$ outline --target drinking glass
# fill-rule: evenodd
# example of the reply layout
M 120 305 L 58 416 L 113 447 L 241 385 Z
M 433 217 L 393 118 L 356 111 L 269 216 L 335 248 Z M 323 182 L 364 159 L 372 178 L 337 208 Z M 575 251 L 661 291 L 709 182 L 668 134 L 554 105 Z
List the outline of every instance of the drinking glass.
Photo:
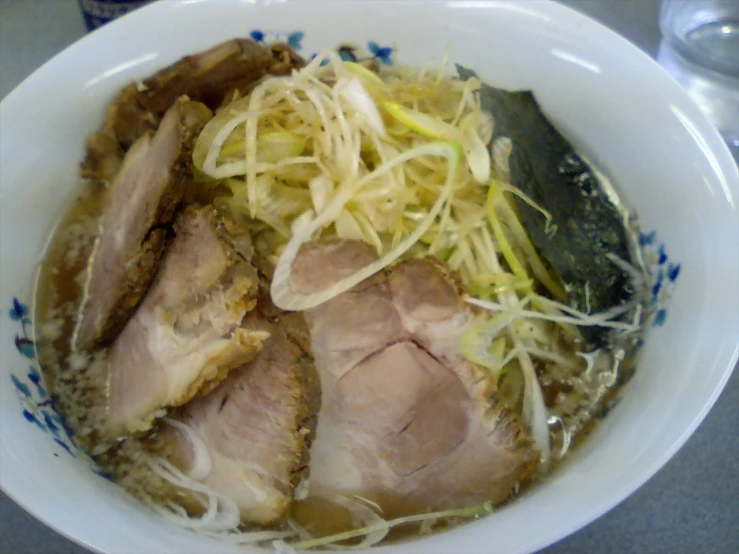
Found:
M 727 142 L 735 158 L 739 161 L 739 0 L 663 0 L 661 5 L 660 24 L 662 39 L 657 59 L 681 84 L 692 98 L 708 116 Z

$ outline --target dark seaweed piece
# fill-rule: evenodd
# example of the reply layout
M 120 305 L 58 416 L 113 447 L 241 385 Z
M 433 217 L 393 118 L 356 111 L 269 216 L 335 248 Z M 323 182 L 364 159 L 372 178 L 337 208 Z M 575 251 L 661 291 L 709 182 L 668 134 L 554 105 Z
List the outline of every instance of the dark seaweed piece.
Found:
M 509 137 L 513 143 L 509 163 L 512 184 L 552 215 L 552 221 L 549 227 L 543 214 L 516 197 L 516 201 L 524 224 L 534 245 L 549 263 L 563 284 L 571 306 L 585 313 L 598 313 L 627 302 L 633 294 L 628 275 L 608 258 L 608 253 L 631 263 L 632 259 L 627 232 L 622 215 L 607 195 L 594 172 L 543 114 L 531 91 L 510 92 L 492 87 L 483 83 L 480 90 L 481 107 L 492 114 L 494 121 L 494 135 L 490 146 L 498 137 Z M 600 346 L 606 344 L 608 329 L 587 326 L 581 330 L 587 342 Z M 471 71 L 457 65 L 460 78 L 465 79 L 477 76 Z M 553 233 L 551 225 L 557 225 Z

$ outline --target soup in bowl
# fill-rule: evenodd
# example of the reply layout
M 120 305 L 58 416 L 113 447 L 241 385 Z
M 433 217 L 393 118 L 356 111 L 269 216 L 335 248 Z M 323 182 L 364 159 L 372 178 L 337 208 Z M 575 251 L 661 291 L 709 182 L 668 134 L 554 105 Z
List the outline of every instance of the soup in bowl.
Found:
M 490 551 L 535 550 L 586 523 L 631 493 L 675 451 L 706 413 L 728 376 L 736 357 L 735 291 L 737 173 L 719 137 L 679 89 L 648 58 L 600 26 L 558 5 L 534 2 L 525 10 L 513 2 L 333 6 L 331 25 L 320 2 L 263 6 L 169 2 L 143 9 L 72 46 L 16 90 L 2 104 L 5 131 L 18 139 L 3 149 L 3 238 L 3 260 L 3 290 L 10 315 L 3 328 L 17 348 L 4 351 L 3 450 L 11 461 L 2 486 L 13 498 L 66 535 L 102 551 L 241 551 L 255 548 L 306 549 L 334 544 L 389 545 L 400 551 Z M 178 24 L 122 50 L 111 47 L 132 28 L 166 21 Z M 59 508 L 70 495 L 84 496 L 89 516 Z M 246 69 L 212 70 L 235 55 Z M 49 82 L 59 91 L 53 103 L 41 101 Z M 82 67 L 76 61 L 92 50 L 102 53 Z M 50 235 L 36 287 L 30 284 Z

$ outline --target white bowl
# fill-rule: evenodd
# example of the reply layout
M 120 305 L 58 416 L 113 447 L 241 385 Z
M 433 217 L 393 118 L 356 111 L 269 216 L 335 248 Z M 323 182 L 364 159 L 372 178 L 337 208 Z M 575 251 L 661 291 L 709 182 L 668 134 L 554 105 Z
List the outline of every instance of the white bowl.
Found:
M 468 65 L 496 86 L 533 88 L 545 111 L 588 157 L 598 160 L 636 206 L 645 231 L 654 231 L 655 270 L 663 269 L 661 300 L 674 293 L 664 325 L 650 330 L 635 376 L 618 405 L 571 460 L 541 485 L 491 516 L 446 533 L 391 547 L 397 553 L 529 552 L 545 546 L 582 527 L 624 499 L 665 464 L 699 424 L 716 399 L 736 362 L 739 337 L 739 216 L 739 174 L 721 138 L 677 84 L 648 57 L 614 33 L 574 11 L 549 1 L 349 2 L 295 1 L 287 2 L 173 0 L 154 3 L 86 37 L 50 61 L 15 90 L 0 104 L 0 238 L 1 369 L 0 374 L 0 484 L 5 492 L 50 527 L 95 551 L 114 553 L 202 553 L 251 551 L 194 535 L 161 520 L 99 474 L 73 446 L 49 404 L 36 368 L 28 313 L 39 256 L 52 225 L 78 189 L 77 169 L 86 135 L 100 125 L 106 104 L 124 83 L 149 74 L 179 58 L 229 38 L 260 30 L 267 40 L 288 37 L 307 55 L 346 40 L 394 48 L 403 63 L 420 64 L 452 45 L 453 60 Z M 670 264 L 679 263 L 682 269 L 675 285 L 669 274 Z M 660 259 L 658 246 L 665 243 L 670 260 Z

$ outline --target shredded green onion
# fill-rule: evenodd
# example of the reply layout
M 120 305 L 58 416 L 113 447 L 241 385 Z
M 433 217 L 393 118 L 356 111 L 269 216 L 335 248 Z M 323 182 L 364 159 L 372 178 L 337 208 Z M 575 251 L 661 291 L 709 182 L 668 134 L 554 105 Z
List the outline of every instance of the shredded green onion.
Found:
M 528 300 L 524 299 L 513 308 L 505 310 L 483 323 L 472 327 L 461 336 L 459 343 L 459 352 L 469 360 L 488 369 L 496 379 L 504 365 L 501 345 L 499 335 L 505 328 L 513 323 L 521 314 L 524 306 Z
M 487 501 L 484 505 L 469 508 L 453 509 L 423 514 L 418 514 L 396 518 L 385 522 L 332 535 L 325 537 L 316 538 L 292 543 L 289 545 L 297 550 L 302 549 L 308 549 L 331 544 L 360 537 L 374 532 L 392 528 L 405 524 L 455 517 L 468 519 L 482 516 L 493 512 L 493 504 Z
M 361 78 L 365 83 L 369 83 L 378 87 L 381 87 L 385 84 L 379 76 L 367 68 L 358 63 L 345 61 L 344 65 L 348 70 Z
M 488 216 L 497 242 L 502 254 L 515 276 L 521 281 L 528 281 L 529 279 L 525 269 L 516 256 L 509 242 L 504 233 L 495 210 L 495 197 L 501 194 L 494 182 L 491 182 L 488 195 L 487 204 Z M 525 293 L 530 293 L 532 290 L 524 290 Z
M 410 150 L 381 166 L 374 172 L 339 192 L 327 206 L 322 213 L 292 237 L 286 246 L 277 264 L 271 284 L 271 297 L 276 306 L 282 309 L 294 311 L 305 310 L 319 305 L 344 292 L 394 262 L 416 243 L 428 229 L 445 204 L 451 197 L 459 166 L 460 156 L 460 145 L 451 143 L 429 143 Z M 351 275 L 336 282 L 330 288 L 311 294 L 302 294 L 292 288 L 290 281 L 292 264 L 301 246 L 311 238 L 315 232 L 337 219 L 352 195 L 379 177 L 383 176 L 396 166 L 421 156 L 440 156 L 446 158 L 448 162 L 446 181 L 441 193 L 429 212 L 410 234 L 397 245 L 379 259 Z
M 505 221 L 522 251 L 536 279 L 557 299 L 566 302 L 567 296 L 561 285 L 554 280 L 551 276 L 530 240 L 514 209 L 510 205 L 503 194 L 499 184 L 493 179 L 490 184 L 490 196 L 488 201 L 493 203 L 494 208 L 489 206 L 488 209 L 498 209 Z

